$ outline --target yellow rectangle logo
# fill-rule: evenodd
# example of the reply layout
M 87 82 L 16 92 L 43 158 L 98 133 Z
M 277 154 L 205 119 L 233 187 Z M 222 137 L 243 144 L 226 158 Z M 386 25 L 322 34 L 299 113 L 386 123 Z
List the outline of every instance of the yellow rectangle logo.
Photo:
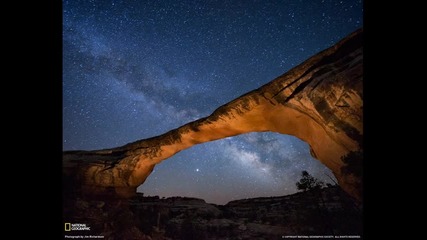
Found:
M 65 231 L 71 231 L 71 224 L 69 223 L 65 223 Z

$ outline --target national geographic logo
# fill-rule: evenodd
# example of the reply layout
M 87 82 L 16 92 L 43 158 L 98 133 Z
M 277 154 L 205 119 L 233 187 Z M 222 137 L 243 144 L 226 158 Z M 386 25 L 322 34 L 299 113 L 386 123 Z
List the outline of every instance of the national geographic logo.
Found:
M 86 224 L 78 223 L 65 223 L 65 231 L 90 231 L 90 226 L 89 228 Z

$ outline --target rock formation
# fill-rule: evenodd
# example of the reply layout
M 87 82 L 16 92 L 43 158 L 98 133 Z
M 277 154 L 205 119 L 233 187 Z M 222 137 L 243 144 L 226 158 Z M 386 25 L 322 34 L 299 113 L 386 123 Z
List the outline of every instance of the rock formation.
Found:
M 117 148 L 89 151 L 67 151 L 63 153 L 63 162 L 64 188 L 69 193 L 104 193 L 110 190 L 121 195 L 134 194 L 137 187 L 143 183 L 158 163 L 191 146 L 202 143 L 250 132 L 270 131 L 296 136 L 309 144 L 313 156 L 332 170 L 342 188 L 355 198 L 361 200 L 362 196 L 362 175 L 361 168 L 363 157 L 363 48 L 363 30 L 361 29 L 346 37 L 335 45 L 313 56 L 304 62 L 270 82 L 216 109 L 211 115 L 189 123 L 156 137 L 140 140 Z
M 363 207 L 355 203 L 351 197 L 336 186 L 326 188 L 311 190 L 286 196 L 257 198 L 236 200 L 223 205 L 210 204 L 201 199 L 182 197 L 159 198 L 158 196 L 144 197 L 140 192 L 130 199 L 110 200 L 101 199 L 95 200 L 89 199 L 77 199 L 65 202 L 64 209 L 68 210 L 64 212 L 65 220 L 72 223 L 77 222 L 87 223 L 91 230 L 85 234 L 102 236 L 106 239 L 146 239 L 159 240 L 182 239 L 186 240 L 193 239 L 201 240 L 206 239 L 274 239 L 297 239 L 290 236 L 337 236 L 358 236 L 363 239 Z M 81 235 L 83 232 L 65 232 L 66 235 Z

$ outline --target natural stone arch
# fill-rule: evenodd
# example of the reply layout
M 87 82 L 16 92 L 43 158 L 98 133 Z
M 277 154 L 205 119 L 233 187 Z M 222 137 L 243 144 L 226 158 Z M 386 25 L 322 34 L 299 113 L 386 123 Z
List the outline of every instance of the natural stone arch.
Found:
M 363 43 L 363 30 L 358 30 L 335 45 L 315 55 L 296 67 L 263 86 L 244 95 L 220 107 L 207 117 L 186 124 L 159 136 L 130 143 L 120 147 L 110 149 L 90 151 L 69 151 L 63 153 L 64 187 L 68 193 L 79 191 L 94 193 L 111 189 L 120 194 L 134 193 L 137 187 L 143 183 L 152 171 L 156 164 L 193 145 L 250 132 L 271 131 L 296 136 L 309 144 L 313 156 L 332 170 L 341 187 L 351 195 L 360 200 L 362 196 L 362 178 L 360 170 L 363 156 Z

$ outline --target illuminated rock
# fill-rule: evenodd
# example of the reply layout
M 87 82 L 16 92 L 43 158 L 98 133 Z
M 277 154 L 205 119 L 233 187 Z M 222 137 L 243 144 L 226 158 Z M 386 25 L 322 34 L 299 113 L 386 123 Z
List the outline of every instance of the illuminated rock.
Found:
M 332 170 L 342 188 L 357 199 L 362 200 L 362 175 L 361 168 L 363 157 L 363 30 L 358 30 L 331 47 L 315 55 L 276 79 L 218 108 L 210 115 L 172 130 L 162 135 L 137 141 L 117 148 L 91 151 L 68 151 L 63 153 L 64 187 L 70 193 L 81 190 L 85 193 L 106 193 L 108 189 L 123 196 L 135 193 L 137 187 L 143 183 L 158 163 L 193 145 L 250 132 L 270 131 L 296 136 L 310 145 L 312 155 Z

